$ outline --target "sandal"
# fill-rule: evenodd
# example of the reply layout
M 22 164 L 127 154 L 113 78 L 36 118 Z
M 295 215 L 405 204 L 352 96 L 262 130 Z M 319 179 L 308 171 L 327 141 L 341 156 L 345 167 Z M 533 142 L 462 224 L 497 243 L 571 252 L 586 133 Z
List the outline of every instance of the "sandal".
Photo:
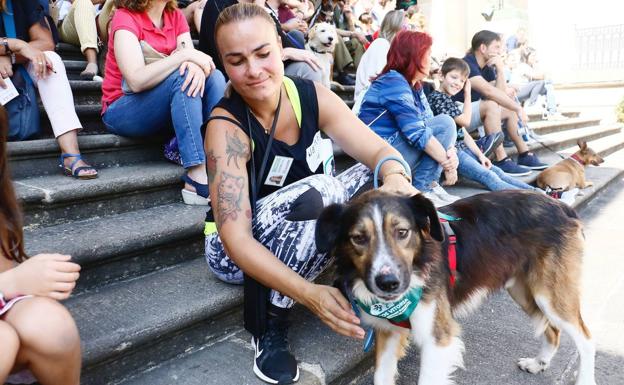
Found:
M 83 160 L 81 154 L 77 154 L 65 153 L 66 154 L 61 154 L 60 159 L 59 167 L 62 168 L 64 175 L 83 180 L 94 179 L 98 177 L 97 171 L 94 167 L 90 166 L 84 166 L 73 168 L 79 160 Z M 74 157 L 75 159 L 70 165 L 69 167 L 65 166 L 64 161 L 66 158 L 70 158 Z M 94 174 L 80 174 L 81 171 L 90 171 L 91 169 L 97 172 Z
M 185 204 L 190 205 L 209 205 L 209 195 L 208 184 L 202 184 L 195 181 L 188 176 L 188 174 L 184 174 L 181 178 L 184 182 L 194 187 L 196 191 L 194 192 L 188 190 L 183 188 L 182 190 L 182 197 Z

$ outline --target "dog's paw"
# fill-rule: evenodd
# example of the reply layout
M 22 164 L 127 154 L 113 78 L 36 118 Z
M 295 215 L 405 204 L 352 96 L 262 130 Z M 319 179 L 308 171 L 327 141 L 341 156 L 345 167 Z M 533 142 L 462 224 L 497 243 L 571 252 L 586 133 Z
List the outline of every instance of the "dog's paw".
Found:
M 543 362 L 543 361 L 536 358 L 520 358 L 518 361 L 519 368 L 529 373 L 536 374 L 541 372 L 548 368 L 548 363 Z

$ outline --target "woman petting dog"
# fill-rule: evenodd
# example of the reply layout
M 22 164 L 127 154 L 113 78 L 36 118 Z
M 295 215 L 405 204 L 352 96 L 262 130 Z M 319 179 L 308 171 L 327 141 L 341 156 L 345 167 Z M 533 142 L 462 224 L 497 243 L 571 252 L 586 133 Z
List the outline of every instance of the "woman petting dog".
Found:
M 400 161 L 400 154 L 357 119 L 339 97 L 321 85 L 308 80 L 285 77 L 281 46 L 273 22 L 261 6 L 241 3 L 222 10 L 216 25 L 215 34 L 220 56 L 232 87 L 230 95 L 219 102 L 208 121 L 205 145 L 212 208 L 208 213 L 206 227 L 206 259 L 217 278 L 229 283 L 242 284 L 245 275 L 268 287 L 265 331 L 253 336 L 252 343 L 255 349 L 254 372 L 262 380 L 275 384 L 293 383 L 299 376 L 296 360 L 289 350 L 287 335 L 289 309 L 297 302 L 302 303 L 337 333 L 363 339 L 364 333 L 348 302 L 336 288 L 312 282 L 331 261 L 326 254 L 317 252 L 314 238 L 316 219 L 324 207 L 333 203 L 346 202 L 372 178 L 371 169 L 379 165 L 384 190 L 416 194 Z M 334 178 L 332 144 L 328 138 L 334 139 L 349 155 L 361 162 Z
M 23 384 L 37 381 L 42 385 L 79 385 L 81 361 L 80 341 L 77 328 L 69 312 L 56 301 L 68 298 L 74 287 L 79 275 L 80 266 L 70 261 L 70 256 L 55 254 L 40 254 L 27 259 L 24 249 L 21 216 L 8 169 L 6 145 L 8 126 L 5 109 L 0 107 L 0 351 L 0 385 L 6 382 Z
M 358 117 L 401 153 L 411 167 L 413 184 L 438 206 L 450 203 L 459 198 L 447 193 L 438 183 L 443 169 L 446 184 L 451 185 L 457 181 L 458 158 L 454 144 L 456 139 L 456 126 L 452 118 L 447 115 L 439 115 L 434 117 L 428 103 L 420 83 L 429 73 L 432 38 L 425 33 L 409 31 L 401 31 L 393 39 L 387 56 L 388 60 L 380 75 L 373 81 L 364 96 Z

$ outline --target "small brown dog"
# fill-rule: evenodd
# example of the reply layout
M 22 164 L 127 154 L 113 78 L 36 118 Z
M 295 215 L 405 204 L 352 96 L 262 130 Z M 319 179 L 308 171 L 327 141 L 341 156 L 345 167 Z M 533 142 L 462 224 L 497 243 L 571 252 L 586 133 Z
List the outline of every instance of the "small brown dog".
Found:
M 577 143 L 580 149 L 570 157 L 562 160 L 541 172 L 537 178 L 537 185 L 544 190 L 548 187 L 553 190 L 567 191 L 576 187 L 580 188 L 584 188 L 592 186 L 593 182 L 585 180 L 585 166 L 590 164 L 597 166 L 605 161 L 596 152 L 588 147 L 586 141 L 580 140 Z

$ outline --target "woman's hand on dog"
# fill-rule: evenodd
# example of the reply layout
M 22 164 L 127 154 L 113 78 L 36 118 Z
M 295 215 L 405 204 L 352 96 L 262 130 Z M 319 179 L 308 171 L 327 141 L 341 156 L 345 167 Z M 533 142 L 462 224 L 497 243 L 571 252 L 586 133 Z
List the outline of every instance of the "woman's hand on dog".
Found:
M 319 317 L 323 322 L 336 332 L 345 336 L 363 339 L 365 334 L 364 330 L 359 326 L 360 321 L 353 311 L 348 301 L 341 293 L 338 289 L 329 286 L 310 283 L 307 288 L 300 302 Z

